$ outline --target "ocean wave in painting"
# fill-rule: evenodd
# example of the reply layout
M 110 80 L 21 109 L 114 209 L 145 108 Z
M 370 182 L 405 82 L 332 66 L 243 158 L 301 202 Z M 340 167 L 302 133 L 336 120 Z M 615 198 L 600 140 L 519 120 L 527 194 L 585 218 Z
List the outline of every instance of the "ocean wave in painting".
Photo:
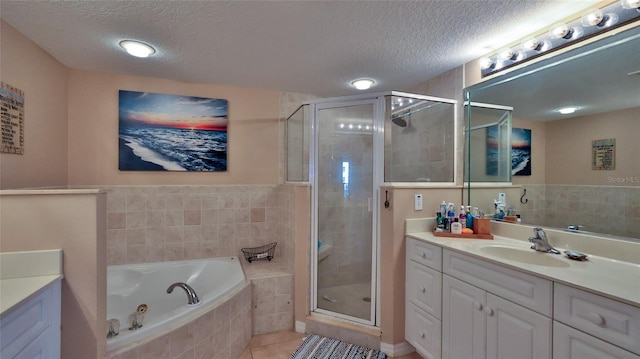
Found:
M 531 175 L 531 165 L 530 167 L 531 154 L 530 150 L 519 149 L 513 148 L 512 151 L 512 175 Z
M 121 154 L 123 150 L 122 146 L 128 147 L 138 159 L 159 166 L 166 171 L 227 171 L 227 132 L 214 130 L 181 129 L 160 127 L 133 128 L 120 128 Z M 134 160 L 121 163 L 121 170 L 135 170 L 139 169 Z

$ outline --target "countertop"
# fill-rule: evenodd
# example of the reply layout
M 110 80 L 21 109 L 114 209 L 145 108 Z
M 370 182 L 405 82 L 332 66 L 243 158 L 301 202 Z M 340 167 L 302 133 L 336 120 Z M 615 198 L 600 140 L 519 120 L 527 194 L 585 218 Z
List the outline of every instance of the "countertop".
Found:
M 640 308 L 640 264 L 613 259 L 598 255 L 590 254 L 587 261 L 577 261 L 568 259 L 564 254 L 558 255 L 534 251 L 530 249 L 531 244 L 527 241 L 495 235 L 493 240 L 437 237 L 423 225 L 416 227 L 407 223 L 407 236 L 454 251 L 465 254 L 523 272 L 575 287 L 611 298 Z M 567 266 L 560 267 L 531 264 L 499 257 L 485 253 L 482 249 L 490 246 L 503 246 L 525 250 L 532 251 L 532 255 L 552 256 Z M 556 247 L 562 253 L 566 248 Z M 640 243 L 637 249 L 640 254 Z
M 18 304 L 34 295 L 44 288 L 57 280 L 63 279 L 62 270 L 62 250 L 55 250 L 32 251 L 20 252 L 10 252 L 0 253 L 0 315 L 4 315 Z

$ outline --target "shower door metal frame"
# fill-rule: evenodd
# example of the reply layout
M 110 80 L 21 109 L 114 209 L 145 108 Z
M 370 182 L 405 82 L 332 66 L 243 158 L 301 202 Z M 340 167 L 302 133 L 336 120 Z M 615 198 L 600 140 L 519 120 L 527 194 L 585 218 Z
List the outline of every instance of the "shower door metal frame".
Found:
M 322 100 L 314 103 L 310 103 L 312 116 L 311 123 L 309 174 L 309 180 L 312 185 L 311 225 L 311 256 L 312 260 L 311 281 L 311 312 L 372 326 L 379 326 L 380 309 L 378 304 L 379 296 L 379 230 L 379 191 L 383 178 L 383 161 L 378 160 L 383 153 L 384 103 L 384 96 L 377 94 L 369 94 L 362 96 L 351 96 Z M 319 147 L 318 140 L 319 130 L 318 121 L 319 111 L 324 109 L 341 108 L 368 104 L 372 105 L 373 142 L 372 165 L 373 173 L 370 204 L 372 219 L 371 238 L 372 242 L 371 265 L 371 288 L 370 319 L 368 320 L 318 308 L 318 292 L 317 283 L 318 263 L 317 259 L 318 249 L 318 178 L 316 174 L 318 167 L 318 153 Z

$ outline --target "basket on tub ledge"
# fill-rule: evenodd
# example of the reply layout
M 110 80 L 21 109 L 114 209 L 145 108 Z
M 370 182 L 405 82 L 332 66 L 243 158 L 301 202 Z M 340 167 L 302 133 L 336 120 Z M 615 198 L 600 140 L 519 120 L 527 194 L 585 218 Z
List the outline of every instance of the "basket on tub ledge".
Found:
M 250 263 L 255 260 L 267 260 L 271 261 L 274 256 L 275 248 L 278 242 L 274 242 L 263 246 L 248 248 L 242 248 L 241 250 L 243 253 L 246 260 Z

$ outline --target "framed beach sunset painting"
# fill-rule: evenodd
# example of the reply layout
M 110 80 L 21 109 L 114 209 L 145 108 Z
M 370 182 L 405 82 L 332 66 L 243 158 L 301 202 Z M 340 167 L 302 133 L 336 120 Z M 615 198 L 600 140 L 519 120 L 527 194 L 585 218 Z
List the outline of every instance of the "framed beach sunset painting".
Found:
M 227 150 L 228 100 L 219 99 L 140 92 L 119 90 L 119 169 L 123 171 L 227 171 Z

